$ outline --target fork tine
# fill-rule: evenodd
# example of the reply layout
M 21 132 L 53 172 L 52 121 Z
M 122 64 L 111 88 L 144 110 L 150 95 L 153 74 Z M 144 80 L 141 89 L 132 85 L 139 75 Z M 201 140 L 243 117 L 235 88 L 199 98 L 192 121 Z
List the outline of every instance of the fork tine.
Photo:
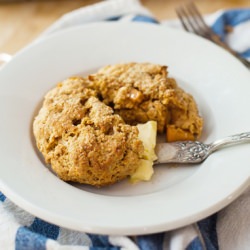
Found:
M 195 23 L 199 30 L 200 34 L 200 35 L 205 36 L 207 32 L 207 28 L 208 28 L 204 21 L 201 17 L 201 14 L 200 16 L 198 12 L 197 14 L 197 10 L 192 2 L 190 2 L 190 3 L 186 5 L 187 10 L 189 14 L 189 18 L 193 20 L 194 24 Z
M 187 6 L 192 14 L 197 18 L 194 19 L 198 22 L 197 23 L 202 30 L 206 33 L 212 34 L 211 33 L 211 29 L 206 23 L 203 17 L 199 11 L 196 6 L 193 2 L 189 2 L 191 3 Z
M 189 31 L 193 31 L 192 32 L 197 34 L 200 35 L 199 26 L 198 28 L 196 24 L 192 19 L 191 17 L 190 19 L 190 16 L 187 10 L 182 7 L 179 7 L 178 12 L 177 10 L 177 14 L 180 19 L 183 26 L 185 30 Z
M 181 22 L 183 27 L 186 31 L 190 31 L 182 14 L 182 9 L 180 8 L 176 8 L 176 13 Z
M 192 2 L 191 1 L 189 5 L 190 7 L 193 11 L 200 19 L 201 21 L 204 25 L 204 27 L 205 25 L 208 29 L 209 27 L 204 20 L 203 16 L 201 14 L 194 3 Z

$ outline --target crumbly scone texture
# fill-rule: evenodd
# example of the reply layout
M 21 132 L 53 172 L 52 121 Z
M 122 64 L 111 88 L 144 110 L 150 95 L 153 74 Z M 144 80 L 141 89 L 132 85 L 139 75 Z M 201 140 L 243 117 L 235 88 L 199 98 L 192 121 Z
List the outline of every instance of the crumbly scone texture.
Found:
M 201 133 L 203 123 L 202 119 L 199 115 L 197 106 L 193 97 L 180 88 L 173 78 L 168 77 L 167 67 L 155 64 L 147 63 L 129 63 L 125 64 L 119 64 L 107 66 L 102 68 L 95 74 L 89 76 L 90 86 L 98 92 L 104 103 L 110 106 L 124 119 L 126 123 L 134 125 L 140 123 L 144 123 L 150 120 L 157 121 L 157 129 L 160 133 L 164 132 L 167 126 L 175 126 L 189 132 L 194 135 L 194 138 L 198 138 Z
M 85 79 L 76 77 L 70 78 L 59 84 L 46 95 L 44 101 L 43 105 L 33 123 L 33 129 L 36 140 L 37 146 L 43 155 L 47 163 L 50 164 L 55 173 L 64 181 L 71 181 L 88 184 L 96 186 L 101 186 L 111 184 L 121 180 L 134 173 L 143 154 L 144 149 L 142 143 L 138 138 L 138 129 L 134 126 L 127 125 L 119 115 L 113 113 L 113 109 L 109 107 L 96 98 L 97 92 L 86 87 L 89 82 Z

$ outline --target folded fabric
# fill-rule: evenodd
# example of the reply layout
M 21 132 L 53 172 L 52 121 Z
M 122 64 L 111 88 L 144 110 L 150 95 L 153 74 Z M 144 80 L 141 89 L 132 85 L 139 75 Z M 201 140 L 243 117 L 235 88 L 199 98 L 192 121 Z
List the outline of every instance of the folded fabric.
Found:
M 14 249 L 18 250 L 39 249 L 53 249 L 64 250 L 69 249 L 76 250 L 114 250 L 123 249 L 134 250 L 138 249 L 147 250 L 167 249 L 172 250 L 186 249 L 191 250 L 207 249 L 244 250 L 249 249 L 250 243 L 250 188 L 243 195 L 222 211 L 191 225 L 171 231 L 148 235 L 131 237 L 123 236 L 104 236 L 74 231 L 51 224 L 31 215 L 17 206 L 8 199 L 5 195 L 0 192 L 0 249 Z M 65 15 L 44 32 L 39 39 L 41 39 L 51 34 L 73 26 L 99 21 L 117 21 L 122 22 L 133 21 L 152 22 L 170 26 L 177 28 L 181 27 L 178 21 L 168 21 L 160 22 L 156 20 L 150 12 L 141 5 L 139 1 L 135 0 L 109 0 L 87 7 L 76 10 Z M 220 11 L 212 15 L 207 16 L 207 21 L 213 29 L 227 42 L 235 49 L 250 60 L 250 9 L 236 10 Z M 229 26 L 234 29 L 228 29 Z

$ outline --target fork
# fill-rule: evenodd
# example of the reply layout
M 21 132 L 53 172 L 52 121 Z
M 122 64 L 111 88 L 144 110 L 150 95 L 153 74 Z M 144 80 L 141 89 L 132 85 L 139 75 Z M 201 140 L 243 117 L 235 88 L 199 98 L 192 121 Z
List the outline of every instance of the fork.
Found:
M 213 142 L 214 143 L 207 144 L 197 141 L 184 141 L 168 143 L 157 143 L 155 150 L 157 156 L 157 160 L 153 164 L 172 163 L 200 163 L 206 159 L 209 155 L 218 150 L 226 146 L 231 146 L 237 144 L 250 142 L 250 132 L 246 132 L 237 134 L 220 139 Z
M 222 41 L 218 35 L 213 32 L 211 28 L 207 25 L 204 19 L 199 11 L 193 2 L 191 2 L 181 7 L 176 8 L 176 13 L 181 22 L 182 25 L 185 30 L 196 34 L 210 40 L 211 41 L 225 49 L 239 60 L 249 69 L 250 69 L 250 62 L 243 58 L 235 51 L 230 48 L 226 43 Z

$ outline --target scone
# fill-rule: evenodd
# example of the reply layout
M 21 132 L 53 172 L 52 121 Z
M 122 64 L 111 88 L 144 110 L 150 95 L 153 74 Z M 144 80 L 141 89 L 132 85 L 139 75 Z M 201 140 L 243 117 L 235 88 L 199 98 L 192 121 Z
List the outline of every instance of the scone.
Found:
M 173 141 L 175 130 L 182 131 L 183 139 L 189 134 L 188 140 L 198 138 L 201 134 L 203 122 L 199 115 L 197 106 L 193 97 L 180 88 L 174 79 L 168 77 L 167 67 L 159 65 L 147 63 L 129 63 L 125 64 L 117 64 L 104 67 L 95 74 L 89 76 L 90 86 L 96 90 L 104 103 L 110 106 L 123 118 L 126 123 L 133 125 L 140 123 L 144 123 L 150 120 L 157 121 L 157 129 L 160 134 L 169 130 L 169 141 Z
M 33 128 L 37 146 L 43 155 L 46 161 L 60 178 L 65 181 L 71 181 L 93 185 L 97 186 L 101 186 L 114 183 L 125 178 L 135 172 L 144 150 L 142 142 L 138 138 L 138 131 L 136 127 L 127 125 L 119 115 L 114 114 L 113 110 L 95 97 L 95 92 L 84 87 L 84 79 L 78 78 L 72 78 L 59 84 L 46 95 L 43 105 L 37 117 L 35 118 Z

